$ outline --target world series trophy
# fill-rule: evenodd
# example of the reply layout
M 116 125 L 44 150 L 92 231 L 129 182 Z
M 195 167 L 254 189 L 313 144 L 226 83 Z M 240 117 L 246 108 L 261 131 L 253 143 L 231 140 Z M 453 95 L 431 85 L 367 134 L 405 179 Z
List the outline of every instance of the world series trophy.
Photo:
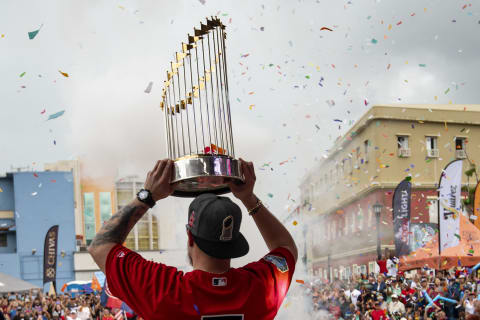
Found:
M 225 41 L 226 37 L 225 27 L 217 17 L 213 17 L 205 24 L 201 23 L 200 30 L 194 29 L 194 36 L 188 35 L 188 43 L 182 43 L 182 51 L 175 53 L 174 62 L 170 62 L 170 69 L 167 73 L 167 79 L 162 90 L 162 100 L 160 105 L 165 117 L 165 133 L 168 158 L 174 160 L 174 176 L 172 180 L 174 187 L 173 195 L 180 197 L 193 197 L 206 192 L 221 194 L 229 192 L 227 181 L 231 180 L 239 182 L 243 180 L 240 163 L 235 157 L 228 87 L 227 67 Z

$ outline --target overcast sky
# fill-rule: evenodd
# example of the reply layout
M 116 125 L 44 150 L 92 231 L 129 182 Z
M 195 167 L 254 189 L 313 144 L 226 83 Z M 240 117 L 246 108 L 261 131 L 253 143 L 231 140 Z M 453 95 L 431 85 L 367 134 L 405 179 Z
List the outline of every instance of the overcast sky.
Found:
M 280 217 L 286 214 L 285 206 L 294 204 L 287 195 L 297 193 L 298 182 L 312 164 L 324 154 L 338 135 L 342 133 L 372 105 L 378 103 L 480 103 L 480 8 L 480 3 L 472 1 L 371 0 L 237 1 L 206 0 L 204 4 L 197 0 L 157 1 L 34 1 L 0 0 L 0 172 L 8 171 L 11 166 L 33 165 L 40 169 L 42 163 L 82 156 L 96 164 L 92 175 L 117 170 L 122 174 L 138 173 L 142 176 L 158 159 L 166 156 L 162 114 L 158 107 L 166 68 L 188 33 L 207 16 L 218 15 L 227 26 L 227 50 L 235 147 L 237 155 L 256 163 L 258 181 L 256 192 Z M 46 122 L 48 115 L 66 110 L 63 116 Z M 28 33 L 42 26 L 33 41 L 28 38 Z M 143 93 L 150 80 L 155 83 L 150 94 Z M 333 118 L 346 121 L 340 130 Z M 179 206 L 183 209 L 189 201 L 183 200 Z M 58 71 L 69 73 L 68 79 Z M 320 30 L 324 26 L 334 31 Z

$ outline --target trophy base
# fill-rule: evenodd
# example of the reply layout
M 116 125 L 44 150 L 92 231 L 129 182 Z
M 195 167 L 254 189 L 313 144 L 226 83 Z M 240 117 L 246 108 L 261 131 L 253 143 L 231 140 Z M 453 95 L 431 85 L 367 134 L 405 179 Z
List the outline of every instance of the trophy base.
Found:
M 191 155 L 174 160 L 175 173 L 173 181 L 174 189 L 173 196 L 182 197 L 195 197 L 203 193 L 225 194 L 231 191 L 226 182 L 229 180 L 243 182 L 242 172 L 239 161 L 226 155 L 203 154 L 198 155 Z

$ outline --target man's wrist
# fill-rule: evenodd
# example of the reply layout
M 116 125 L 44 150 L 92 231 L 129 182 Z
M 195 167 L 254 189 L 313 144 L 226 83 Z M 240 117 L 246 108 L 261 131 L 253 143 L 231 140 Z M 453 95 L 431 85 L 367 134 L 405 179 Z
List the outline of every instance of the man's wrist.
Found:
M 144 208 L 147 210 L 151 208 L 145 203 L 139 200 L 137 199 L 139 198 L 136 198 L 134 199 L 135 205 L 140 206 L 143 208 Z
M 259 200 L 253 193 L 252 194 L 244 199 L 241 200 L 244 205 L 248 211 L 249 210 L 250 210 L 256 206 Z

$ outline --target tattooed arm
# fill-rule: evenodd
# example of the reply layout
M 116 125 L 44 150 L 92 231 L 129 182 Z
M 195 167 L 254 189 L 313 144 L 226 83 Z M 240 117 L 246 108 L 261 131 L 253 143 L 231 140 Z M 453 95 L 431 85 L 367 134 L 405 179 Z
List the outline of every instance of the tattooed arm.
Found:
M 108 254 L 115 245 L 123 243 L 134 226 L 149 209 L 147 205 L 135 198 L 132 202 L 113 215 L 102 227 L 96 235 L 88 249 L 94 260 L 103 272 L 105 272 L 105 265 Z M 168 196 L 173 192 L 173 187 L 170 183 L 173 170 L 173 162 L 170 160 L 162 160 L 157 162 L 153 170 L 148 173 L 144 188 L 150 191 L 155 202 Z

